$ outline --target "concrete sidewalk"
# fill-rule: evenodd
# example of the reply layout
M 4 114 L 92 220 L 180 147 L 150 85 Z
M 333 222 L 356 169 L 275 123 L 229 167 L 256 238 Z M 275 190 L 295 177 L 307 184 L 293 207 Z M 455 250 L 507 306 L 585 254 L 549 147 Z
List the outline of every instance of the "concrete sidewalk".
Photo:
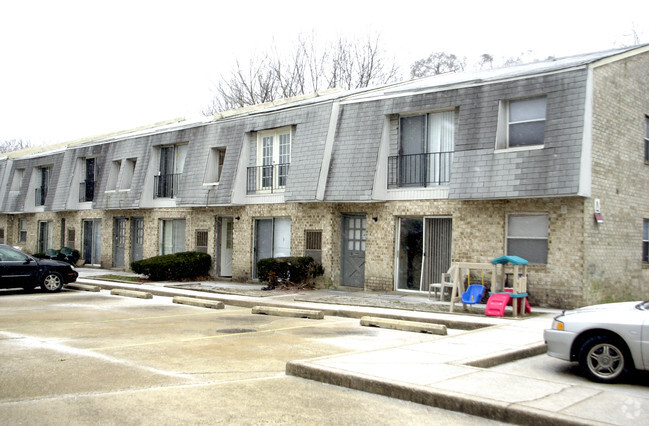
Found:
M 135 284 L 103 281 L 100 275 L 117 274 L 111 271 L 80 268 L 79 283 L 95 285 L 105 289 L 121 288 L 141 291 L 160 296 L 183 296 L 219 301 L 225 304 L 245 307 L 266 306 L 319 310 L 325 314 L 355 318 L 370 316 L 442 324 L 467 331 L 446 336 L 434 342 L 367 351 L 300 361 L 289 362 L 286 367 L 286 374 L 300 377 L 506 422 L 521 424 L 649 424 L 649 391 L 646 396 L 625 392 L 614 385 L 604 386 L 570 382 L 557 377 L 533 378 L 491 370 L 492 366 L 535 355 L 544 353 L 543 329 L 547 328 L 558 311 L 533 309 L 536 315 L 520 318 L 497 318 L 465 314 L 461 308 L 454 314 L 447 313 L 448 307 L 419 296 L 319 290 L 299 293 L 260 292 L 261 285 L 220 282 L 201 282 L 193 286 L 207 291 L 188 289 L 192 283 L 161 283 Z M 228 293 L 235 288 L 248 295 Z M 376 303 L 367 304 L 367 300 L 378 299 Z M 323 303 L 332 299 L 338 303 Z M 421 306 L 431 306 L 425 312 Z

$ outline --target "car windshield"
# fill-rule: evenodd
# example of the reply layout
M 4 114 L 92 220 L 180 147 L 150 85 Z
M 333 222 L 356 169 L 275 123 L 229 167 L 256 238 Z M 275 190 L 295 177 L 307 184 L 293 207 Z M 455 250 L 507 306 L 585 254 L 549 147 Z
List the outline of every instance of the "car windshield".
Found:
M 5 247 L 0 247 L 0 261 L 25 261 L 28 259 L 26 255 L 18 251 Z
M 636 307 L 637 309 L 646 311 L 649 310 L 649 301 L 644 301 L 646 302 L 639 303 Z

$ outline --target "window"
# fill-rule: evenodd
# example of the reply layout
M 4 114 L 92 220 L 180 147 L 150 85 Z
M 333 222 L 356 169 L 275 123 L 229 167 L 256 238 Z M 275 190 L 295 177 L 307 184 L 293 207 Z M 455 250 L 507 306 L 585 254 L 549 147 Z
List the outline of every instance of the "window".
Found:
M 159 255 L 171 254 L 185 251 L 185 219 L 164 219 L 160 220 Z
M 195 251 L 203 253 L 207 253 L 208 239 L 208 231 L 206 230 L 197 230 L 196 233 L 196 244 Z
M 645 219 L 643 222 L 643 231 L 642 254 L 642 262 L 645 263 L 649 263 L 649 219 Z
M 496 149 L 501 149 L 521 147 L 525 147 L 542 146 L 544 142 L 544 134 L 546 115 L 547 97 L 536 97 L 527 99 L 504 101 L 500 104 Z
M 124 162 L 121 180 L 119 187 L 120 190 L 130 190 L 132 183 L 135 170 L 137 162 L 137 158 L 129 158 Z
M 111 162 L 106 190 L 109 191 L 113 191 L 117 189 L 118 183 L 119 173 L 121 168 L 122 160 L 115 160 Z
M 645 162 L 649 163 L 649 117 L 645 117 L 644 120 L 644 158 Z
M 322 230 L 312 231 L 305 231 L 305 256 L 309 256 L 313 258 L 317 263 L 321 263 L 322 259 Z
M 449 183 L 454 149 L 454 110 L 442 112 L 400 117 L 399 122 L 399 154 L 388 158 L 388 187 L 426 187 Z
M 39 180 L 40 186 L 36 188 L 35 197 L 35 206 L 44 206 L 47 197 L 50 179 L 51 169 L 48 167 L 43 167 L 39 169 Z
M 96 163 L 95 158 L 86 158 L 84 164 L 84 181 L 80 185 L 80 202 L 90 202 L 94 200 L 95 175 L 96 167 Z
M 5 244 L 5 232 L 4 228 L 0 228 L 0 244 Z
M 287 182 L 289 168 L 291 160 L 291 151 L 292 129 L 289 127 L 279 129 L 271 131 L 259 132 L 258 136 L 257 151 L 257 167 L 248 167 L 248 193 L 252 193 L 260 191 L 267 192 L 271 192 L 284 189 Z
M 207 168 L 205 172 L 205 176 L 204 181 L 205 184 L 216 183 L 220 182 L 226 152 L 226 148 L 222 147 L 218 148 L 211 148 L 208 157 Z
M 255 219 L 254 247 L 253 270 L 253 278 L 257 278 L 257 273 L 256 264 L 260 259 L 269 258 L 286 257 L 291 255 L 291 218 L 286 218 L 278 217 L 276 218 L 269 218 Z
M 25 219 L 20 219 L 19 227 L 19 231 L 18 242 L 22 243 L 26 243 L 27 239 L 27 220 Z
M 22 169 L 16 169 L 13 175 L 10 191 L 20 191 L 22 185 L 25 169 L 20 168 Z
M 534 264 L 546 264 L 548 255 L 548 234 L 549 220 L 547 214 L 513 214 L 508 216 L 507 227 L 507 245 L 506 249 L 507 255 L 514 255 L 525 259 Z
M 155 177 L 154 184 L 154 198 L 174 198 L 177 194 L 180 176 L 182 175 L 188 146 L 187 144 L 160 146 L 160 154 L 159 169 L 158 173 Z

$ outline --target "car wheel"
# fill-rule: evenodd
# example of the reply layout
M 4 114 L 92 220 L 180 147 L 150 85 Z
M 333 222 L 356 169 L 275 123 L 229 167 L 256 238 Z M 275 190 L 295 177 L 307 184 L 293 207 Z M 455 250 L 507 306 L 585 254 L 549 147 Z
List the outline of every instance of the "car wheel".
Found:
M 586 377 L 593 381 L 603 383 L 613 383 L 618 381 L 624 376 L 626 368 L 629 368 L 628 363 L 631 359 L 627 355 L 626 347 L 620 340 L 609 336 L 594 336 L 587 340 L 582 346 L 579 353 L 579 363 Z
M 61 290 L 63 286 L 63 282 L 61 277 L 58 273 L 52 272 L 48 272 L 44 277 L 41 284 L 41 289 L 46 292 L 57 292 Z

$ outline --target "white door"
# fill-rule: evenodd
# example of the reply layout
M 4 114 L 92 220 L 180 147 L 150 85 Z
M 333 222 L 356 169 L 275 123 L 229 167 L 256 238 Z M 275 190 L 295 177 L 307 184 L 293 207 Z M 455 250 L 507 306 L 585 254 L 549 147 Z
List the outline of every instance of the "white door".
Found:
M 220 276 L 228 277 L 232 277 L 232 265 L 233 243 L 233 222 L 232 218 L 221 218 L 220 247 Z

